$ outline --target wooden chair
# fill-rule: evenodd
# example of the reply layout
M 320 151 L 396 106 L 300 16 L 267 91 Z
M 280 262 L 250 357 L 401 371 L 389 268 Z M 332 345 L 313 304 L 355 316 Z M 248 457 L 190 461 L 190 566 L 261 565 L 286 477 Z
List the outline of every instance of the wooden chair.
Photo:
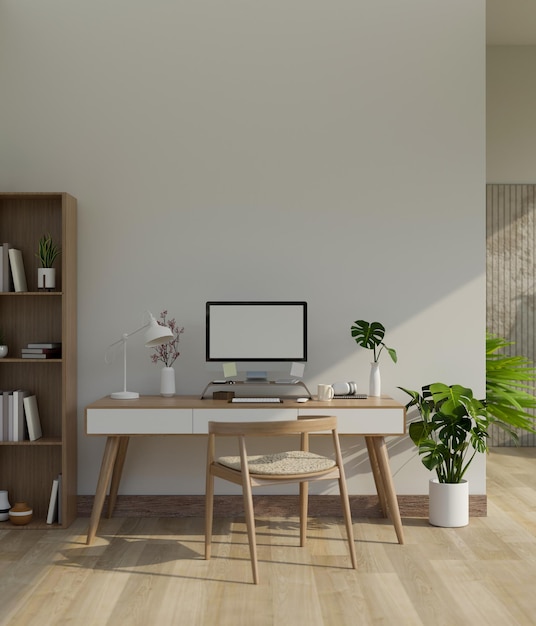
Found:
M 251 562 L 254 584 L 259 583 L 252 491 L 253 487 L 271 484 L 300 483 L 300 545 L 304 546 L 306 542 L 308 499 L 308 482 L 321 480 L 338 479 L 349 548 L 353 568 L 357 569 L 357 563 L 349 501 L 337 429 L 337 417 L 307 417 L 289 421 L 249 422 L 209 422 L 209 431 L 207 457 L 206 496 L 205 558 L 210 560 L 212 535 L 214 487 L 214 476 L 242 485 Z M 274 454 L 248 456 L 245 438 L 254 437 L 292 436 L 300 435 L 301 449 Z M 334 449 L 334 459 L 318 455 L 309 451 L 309 433 L 330 433 Z M 240 455 L 233 457 L 228 456 L 216 458 L 216 437 L 238 437 Z

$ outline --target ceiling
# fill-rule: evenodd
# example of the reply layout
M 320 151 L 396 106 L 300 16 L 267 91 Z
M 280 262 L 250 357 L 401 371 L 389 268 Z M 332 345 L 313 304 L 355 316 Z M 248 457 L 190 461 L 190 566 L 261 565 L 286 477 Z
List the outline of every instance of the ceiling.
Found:
M 487 24 L 486 41 L 487 45 L 536 45 L 536 0 L 486 0 L 486 18 Z

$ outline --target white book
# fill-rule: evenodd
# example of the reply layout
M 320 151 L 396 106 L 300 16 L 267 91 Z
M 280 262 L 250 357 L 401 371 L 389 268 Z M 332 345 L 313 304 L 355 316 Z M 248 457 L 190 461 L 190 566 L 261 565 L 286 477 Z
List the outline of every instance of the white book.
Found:
M 25 427 L 24 404 L 24 398 L 30 395 L 30 391 L 21 389 L 13 391 L 13 437 L 12 441 L 23 441 L 25 438 Z
M 19 249 L 11 248 L 9 251 L 9 258 L 14 287 L 15 292 L 23 292 L 28 291 L 26 278 L 24 268 L 22 253 Z
M 51 524 L 57 520 L 58 496 L 58 485 L 59 487 L 58 479 L 54 479 L 52 485 L 51 493 L 48 510 L 46 522 L 47 524 Z
M 13 436 L 14 438 L 14 431 L 13 408 L 13 390 L 8 392 L 8 441 L 14 441 Z
M 21 348 L 21 354 L 56 354 L 61 353 L 61 345 L 60 347 L 50 348 Z
M 38 409 L 37 400 L 34 394 L 23 399 L 25 417 L 30 441 L 34 441 L 42 437 L 42 431 Z
M 4 434 L 4 424 L 3 403 L 3 392 L 0 392 L 0 441 L 5 441 Z
M 10 391 L 3 391 L 1 399 L 2 406 L 3 422 L 3 441 L 9 441 L 9 399 Z

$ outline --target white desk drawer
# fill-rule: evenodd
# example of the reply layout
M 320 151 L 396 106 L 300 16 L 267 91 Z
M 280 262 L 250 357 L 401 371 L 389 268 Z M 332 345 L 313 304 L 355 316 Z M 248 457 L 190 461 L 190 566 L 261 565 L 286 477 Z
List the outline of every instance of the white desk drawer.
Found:
M 356 434 L 397 435 L 405 434 L 405 413 L 403 408 L 384 408 L 342 409 L 334 407 L 330 408 L 327 402 L 326 407 L 321 409 L 299 409 L 299 414 L 304 416 L 311 415 L 332 415 L 337 416 L 339 434 Z
M 247 408 L 241 407 L 237 410 L 229 409 L 194 409 L 193 418 L 193 430 L 194 434 L 204 434 L 208 433 L 208 421 L 214 421 L 241 422 L 254 421 L 273 421 L 296 420 L 298 413 L 296 409 L 266 408 Z
M 192 434 L 192 409 L 108 409 L 87 409 L 86 431 L 88 435 L 131 435 L 142 434 L 146 435 L 173 434 Z

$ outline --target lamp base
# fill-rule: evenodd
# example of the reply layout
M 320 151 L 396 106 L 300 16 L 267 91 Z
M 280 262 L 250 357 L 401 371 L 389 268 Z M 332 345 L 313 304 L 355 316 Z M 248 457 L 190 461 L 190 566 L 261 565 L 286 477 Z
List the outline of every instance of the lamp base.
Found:
M 119 392 L 115 392 L 111 394 L 111 398 L 114 399 L 135 399 L 139 398 L 139 393 L 137 392 L 123 391 Z

